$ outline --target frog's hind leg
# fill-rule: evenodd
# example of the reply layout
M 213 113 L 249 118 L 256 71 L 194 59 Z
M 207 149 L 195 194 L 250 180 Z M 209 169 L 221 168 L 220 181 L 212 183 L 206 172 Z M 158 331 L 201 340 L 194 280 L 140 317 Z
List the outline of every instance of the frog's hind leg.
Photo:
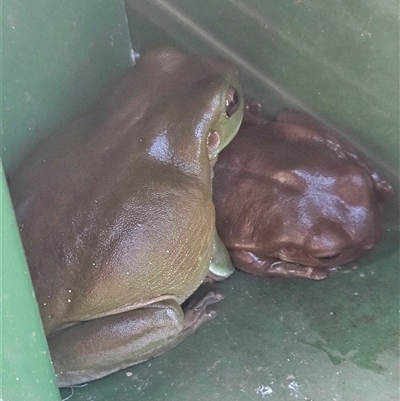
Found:
M 173 300 L 167 300 L 155 303 L 143 308 L 76 324 L 62 331 L 55 333 L 48 338 L 48 342 L 59 387 L 69 386 L 97 379 L 117 371 L 159 355 L 178 344 L 205 322 L 214 318 L 216 314 L 209 306 L 223 298 L 219 293 L 208 293 L 200 302 L 183 312 L 179 304 Z

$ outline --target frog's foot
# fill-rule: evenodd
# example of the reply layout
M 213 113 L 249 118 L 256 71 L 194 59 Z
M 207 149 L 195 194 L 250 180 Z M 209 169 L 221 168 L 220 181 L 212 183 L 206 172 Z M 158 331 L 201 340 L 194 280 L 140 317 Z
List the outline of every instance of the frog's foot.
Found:
M 278 260 L 272 264 L 269 268 L 269 274 L 284 277 L 299 277 L 316 280 L 320 280 L 326 278 L 328 273 L 328 269 L 317 268 L 317 267 L 306 266 L 288 262 Z
M 234 265 L 241 270 L 254 275 L 263 276 L 297 277 L 299 277 L 316 280 L 320 280 L 326 277 L 328 273 L 328 269 L 325 269 L 297 264 L 284 261 L 271 257 L 256 255 L 250 252 L 242 250 L 230 250 L 230 254 Z
M 186 337 L 191 334 L 195 331 L 202 325 L 206 322 L 215 318 L 218 313 L 210 306 L 220 301 L 224 298 L 224 294 L 221 290 L 215 289 L 205 294 L 205 296 L 199 300 L 192 299 L 189 303 L 184 310 L 184 326 L 182 331 L 182 335 Z
M 252 101 L 247 102 L 245 106 L 243 118 L 242 123 L 242 127 L 245 126 L 250 126 L 266 124 L 269 121 L 262 117 L 262 111 L 261 104 L 254 100 L 250 100 Z

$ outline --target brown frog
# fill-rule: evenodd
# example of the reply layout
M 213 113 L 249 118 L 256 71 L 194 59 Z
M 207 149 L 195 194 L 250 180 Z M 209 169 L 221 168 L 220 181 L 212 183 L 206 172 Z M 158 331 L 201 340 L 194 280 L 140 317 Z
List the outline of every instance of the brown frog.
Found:
M 224 272 L 224 258 L 215 258 L 216 264 L 210 264 L 212 256 L 222 247 L 215 230 L 214 207 L 212 201 L 212 167 L 218 154 L 231 140 L 238 131 L 243 113 L 243 101 L 236 70 L 218 58 L 186 55 L 172 48 L 166 47 L 149 52 L 113 86 L 95 107 L 61 131 L 47 138 L 27 160 L 11 183 L 10 187 L 19 226 L 59 386 L 67 386 L 95 379 L 160 354 L 178 343 L 216 314 L 210 305 L 223 298 L 219 291 L 210 292 L 202 299 L 183 310 L 181 305 L 206 278 L 209 272 L 213 278 L 230 274 L 229 265 Z
M 377 174 L 358 151 L 331 129 L 306 114 L 295 112 L 281 112 L 274 121 L 268 122 L 262 118 L 256 104 L 252 103 L 247 108 L 243 126 L 234 140 L 220 155 L 214 170 L 213 197 L 216 210 L 217 231 L 228 250 L 234 265 L 240 269 L 256 275 L 298 276 L 317 280 L 326 277 L 329 269 L 356 259 L 372 248 L 377 242 L 381 228 L 379 203 L 393 197 L 393 187 Z

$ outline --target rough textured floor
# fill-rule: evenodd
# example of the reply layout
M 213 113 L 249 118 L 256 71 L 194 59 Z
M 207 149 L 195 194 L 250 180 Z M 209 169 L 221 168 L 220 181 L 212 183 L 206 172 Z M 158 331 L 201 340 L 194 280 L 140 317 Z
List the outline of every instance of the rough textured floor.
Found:
M 387 231 L 376 249 L 357 263 L 331 273 L 328 279 L 318 282 L 295 279 L 257 278 L 238 271 L 226 282 L 210 285 L 224 289 L 226 297 L 218 306 L 218 317 L 177 347 L 160 357 L 75 389 L 71 400 L 144 400 L 153 401 L 222 400 L 232 401 L 253 400 L 282 401 L 288 400 L 315 401 L 399 401 L 399 232 Z M 63 399 L 71 395 L 72 389 L 62 389 Z M 208 289 L 203 287 L 200 292 Z

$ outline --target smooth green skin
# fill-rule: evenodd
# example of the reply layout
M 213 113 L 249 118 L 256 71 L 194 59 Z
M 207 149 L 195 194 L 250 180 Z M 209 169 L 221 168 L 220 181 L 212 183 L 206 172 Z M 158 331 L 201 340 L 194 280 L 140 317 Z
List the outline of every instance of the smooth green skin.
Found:
M 128 72 L 94 108 L 63 130 L 46 139 L 24 164 L 12 182 L 10 188 L 33 282 L 59 385 L 65 386 L 92 380 L 157 355 L 177 344 L 215 314 L 206 307 L 222 298 L 220 294 L 212 293 L 184 313 L 180 305 L 205 280 L 212 256 L 215 230 L 214 211 L 211 194 L 212 160 L 237 132 L 243 113 L 243 101 L 235 70 L 219 59 L 188 56 L 166 46 L 149 52 Z M 237 89 L 240 106 L 230 118 L 226 114 L 227 95 L 231 86 Z
M 224 280 L 232 274 L 235 270 L 229 255 L 228 251 L 216 231 L 215 234 L 213 248 L 213 254 L 209 268 L 208 276 L 207 281 L 220 281 Z

